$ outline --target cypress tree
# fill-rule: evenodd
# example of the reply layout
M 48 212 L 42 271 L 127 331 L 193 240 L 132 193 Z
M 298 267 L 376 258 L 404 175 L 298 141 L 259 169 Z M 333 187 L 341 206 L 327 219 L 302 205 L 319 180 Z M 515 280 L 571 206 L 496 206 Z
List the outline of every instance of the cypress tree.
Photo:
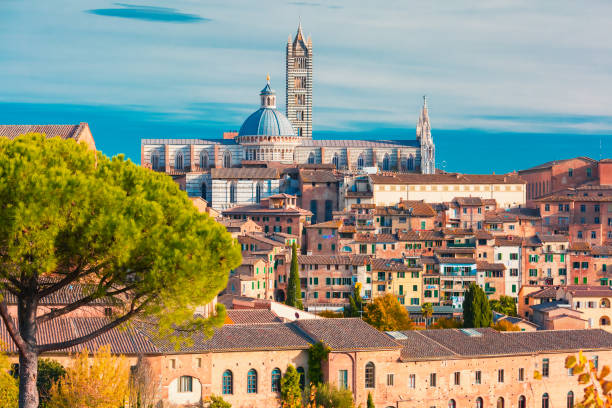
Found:
M 291 263 L 289 279 L 288 278 L 287 295 L 285 304 L 299 309 L 303 309 L 301 297 L 301 289 L 298 265 L 297 256 L 297 244 L 294 242 L 292 246 L 292 259 Z
M 487 327 L 491 326 L 492 320 L 492 312 L 486 295 L 482 289 L 476 284 L 472 283 L 465 295 L 463 303 L 463 311 L 464 327 L 469 328 L 474 328 Z

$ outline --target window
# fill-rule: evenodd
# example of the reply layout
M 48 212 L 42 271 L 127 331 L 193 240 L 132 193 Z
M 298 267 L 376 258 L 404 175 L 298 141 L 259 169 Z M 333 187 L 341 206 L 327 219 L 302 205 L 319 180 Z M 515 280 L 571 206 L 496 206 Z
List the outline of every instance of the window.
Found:
M 448 408 L 456 408 L 456 403 L 454 399 L 450 399 L 448 404 Z
M 477 384 L 481 384 L 481 371 L 475 371 L 475 379 L 474 383 Z
M 581 204 L 580 207 L 580 212 L 582 213 L 586 212 L 586 206 L 585 204 Z
M 337 170 L 339 167 L 339 158 L 337 153 L 335 153 L 332 159 L 332 163 Z
M 598 369 L 598 356 L 593 356 L 592 360 L 593 362 L 594 368 L 597 369 Z
M 280 392 L 281 385 L 280 383 L 281 377 L 281 373 L 280 369 L 276 368 L 272 370 L 271 377 L 271 388 L 272 392 Z
M 307 162 L 309 163 L 307 164 L 314 164 L 315 162 L 315 156 L 313 152 L 310 152 L 308 158 Z
M 190 376 L 182 376 L 179 378 L 178 387 L 178 391 L 179 393 L 183 393 L 192 392 L 193 390 L 193 378 Z
M 299 376 L 299 381 L 300 387 L 303 391 L 305 387 L 305 371 L 303 367 L 298 367 L 297 370 L 298 373 L 300 377 Z
M 364 166 L 364 158 L 362 154 L 360 154 L 357 160 L 357 167 L 358 169 L 362 169 Z
M 569 168 L 568 171 L 568 175 L 569 177 L 573 177 L 573 168 Z
M 346 370 L 339 370 L 338 373 L 338 384 L 340 389 L 347 389 L 348 387 L 348 371 Z
M 542 366 L 542 377 L 548 377 L 549 375 L 549 359 L 543 359 Z
M 205 201 L 207 198 L 207 187 L 206 183 L 202 183 L 201 188 L 201 196 Z
M 460 372 L 455 372 L 454 375 L 454 385 L 460 385 Z
M 385 154 L 385 155 L 382 162 L 382 170 L 387 171 L 391 170 L 390 169 L 390 159 L 388 154 Z
M 499 397 L 497 401 L 497 403 L 496 407 L 499 408 L 504 408 L 504 399 L 503 397 Z
M 596 231 L 591 231 L 591 239 L 596 239 Z
M 503 383 L 504 381 L 504 371 L 503 369 L 499 369 L 498 372 L 498 383 Z
M 156 153 L 152 153 L 151 156 L 151 161 L 152 169 L 156 170 L 159 169 L 159 155 Z
M 526 399 L 525 397 L 521 395 L 518 400 L 518 408 L 526 408 Z
M 236 194 L 237 196 L 236 188 L 236 184 L 237 183 L 233 182 L 231 184 L 230 182 L 229 193 L 229 199 L 230 203 L 236 203 Z
M 510 256 L 510 260 L 518 260 L 518 253 L 511 253 Z
M 574 406 L 574 395 L 572 391 L 569 391 L 567 395 L 567 408 L 573 408 Z
M 233 394 L 233 375 L 231 371 L 230 370 L 226 370 L 223 374 L 222 381 L 222 394 Z
M 480 397 L 479 396 L 476 400 L 476 408 L 483 408 L 484 404 L 483 406 L 483 399 Z
M 437 381 L 437 374 L 435 373 L 430 373 L 430 379 L 429 383 L 430 387 L 436 387 Z
M 251 394 L 256 393 L 257 393 L 257 373 L 255 369 L 252 369 L 248 371 L 247 378 L 247 393 Z
M 518 381 L 524 381 L 524 368 L 519 368 L 518 375 Z
M 174 166 L 176 170 L 182 170 L 183 168 L 183 154 L 182 152 L 178 152 L 175 157 L 175 166 Z
M 204 169 L 208 167 L 208 154 L 204 151 L 200 153 L 200 168 Z
M 542 408 L 549 408 L 549 398 L 548 393 L 544 393 L 542 397 Z
M 394 384 L 394 374 L 387 374 L 387 386 L 393 386 Z
M 231 153 L 229 152 L 225 152 L 223 156 L 223 167 L 226 168 L 230 168 L 231 166 Z
M 410 374 L 409 377 L 409 388 L 413 388 L 412 389 L 416 388 L 416 375 L 414 374 Z
M 374 388 L 375 386 L 375 368 L 374 363 L 370 362 L 368 362 L 365 367 L 365 388 Z

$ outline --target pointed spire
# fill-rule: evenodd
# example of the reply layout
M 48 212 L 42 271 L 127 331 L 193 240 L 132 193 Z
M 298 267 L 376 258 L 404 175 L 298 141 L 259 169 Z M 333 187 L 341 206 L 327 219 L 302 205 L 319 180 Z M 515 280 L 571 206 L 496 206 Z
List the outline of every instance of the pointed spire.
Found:
M 301 22 L 301 17 L 300 17 L 296 36 L 296 40 L 302 40 L 303 38 Z

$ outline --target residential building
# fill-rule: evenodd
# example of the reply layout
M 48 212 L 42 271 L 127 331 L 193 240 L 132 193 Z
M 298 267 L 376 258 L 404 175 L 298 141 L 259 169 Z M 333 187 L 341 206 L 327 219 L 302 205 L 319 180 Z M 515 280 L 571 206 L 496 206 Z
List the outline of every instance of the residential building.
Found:
M 34 133 L 46 135 L 47 138 L 58 137 L 65 140 L 70 139 L 80 143 L 85 143 L 89 149 L 95 151 L 96 149 L 95 143 L 90 129 L 88 123 L 82 122 L 77 125 L 0 125 L 0 137 L 11 139 L 13 139 L 23 134 Z
M 422 275 L 423 271 L 423 267 L 415 262 L 409 262 L 405 260 L 374 258 L 371 261 L 372 298 L 383 296 L 387 294 L 391 294 L 395 296 L 402 305 L 421 305 L 422 287 L 423 279 Z

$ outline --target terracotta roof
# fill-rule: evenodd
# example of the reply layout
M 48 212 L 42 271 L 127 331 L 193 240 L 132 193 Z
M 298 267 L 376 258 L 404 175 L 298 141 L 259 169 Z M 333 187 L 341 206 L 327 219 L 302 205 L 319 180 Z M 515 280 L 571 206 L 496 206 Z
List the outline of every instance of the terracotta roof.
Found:
M 521 238 L 517 236 L 513 236 L 509 235 L 510 236 L 502 237 L 496 237 L 495 240 L 495 246 L 522 246 L 522 240 Z
M 532 201 L 539 202 L 612 202 L 612 195 L 598 196 L 584 196 L 570 195 L 566 196 L 560 195 L 550 195 L 550 196 L 538 198 Z
M 603 255 L 612 256 L 612 246 L 607 245 L 609 246 L 593 246 L 592 249 L 592 255 L 596 255 L 600 256 Z
M 247 233 L 238 237 L 239 242 L 241 242 L 241 238 L 244 237 L 248 237 L 269 245 L 270 245 L 274 247 L 280 247 L 284 246 L 284 243 L 269 238 L 262 234 Z
M 581 285 L 573 285 L 563 288 L 566 292 L 571 294 L 575 297 L 612 297 L 612 288 L 607 286 Z
M 354 242 L 378 243 L 393 243 L 399 241 L 394 235 L 390 234 L 384 234 L 362 233 L 355 233 L 354 238 Z
M 484 199 L 482 200 L 484 205 L 496 205 L 496 199 L 490 198 L 488 199 Z
M 455 202 L 459 205 L 466 206 L 479 206 L 483 205 L 483 200 L 479 197 L 458 197 L 454 198 L 453 202 Z
M 485 222 L 488 223 L 498 223 L 511 222 L 515 222 L 518 220 L 518 216 L 515 214 L 513 214 L 505 212 L 501 213 L 493 212 L 489 212 L 485 213 Z
M 442 232 L 437 230 L 428 230 L 426 231 L 415 231 L 399 232 L 397 233 L 398 241 L 430 241 L 441 240 L 445 238 Z
M 359 318 L 346 318 L 342 319 L 320 319 L 298 320 L 293 323 L 307 334 L 314 340 L 323 342 L 335 351 L 341 350 L 396 349 L 401 346 L 383 333 L 378 331 Z
M 410 214 L 408 209 L 412 208 L 411 216 L 432 217 L 437 215 L 436 211 L 432 207 L 432 206 L 422 201 L 403 201 L 398 204 L 398 208 L 391 206 L 380 206 L 375 208 L 374 215 L 402 215 L 407 216 Z
M 428 174 L 399 173 L 390 175 L 383 175 L 373 174 L 369 176 L 373 184 L 525 184 L 527 183 L 516 175 L 509 174 L 507 175 L 471 174 L 450 173 L 442 174 Z
M 589 243 L 587 242 L 571 242 L 569 250 L 572 251 L 587 251 L 585 252 L 591 251 L 591 247 Z
M 546 162 L 523 170 L 519 170 L 519 174 L 523 172 L 527 172 L 535 170 L 547 169 L 552 167 L 552 166 L 556 165 L 572 160 L 582 160 L 586 162 L 595 163 L 596 160 L 583 156 L 574 158 L 557 160 L 555 160 Z
M 340 179 L 330 170 L 310 170 L 300 169 L 300 177 L 302 182 L 309 183 L 337 183 Z
M 237 206 L 229 209 L 223 210 L 222 213 L 223 215 L 230 214 L 264 214 L 287 215 L 293 215 L 297 216 L 304 215 L 313 215 L 310 211 L 303 209 L 299 207 L 281 208 L 271 208 L 264 206 L 255 204 L 253 205 Z
M 311 224 L 304 227 L 306 228 L 327 228 L 336 229 L 342 226 L 343 223 L 342 220 L 329 220 L 331 221 L 327 221 L 315 224 Z
M 271 311 L 267 309 L 234 309 L 230 310 L 227 310 L 227 316 L 231 324 L 263 324 L 270 323 L 281 322 L 281 319 Z
M 541 299 L 546 298 L 544 299 L 556 298 L 558 288 L 557 287 L 549 286 L 550 287 L 545 287 L 535 292 L 529 293 L 531 294 L 526 295 L 526 297 L 537 298 Z
M 439 248 L 433 248 L 434 253 L 438 254 L 439 253 L 460 254 L 474 254 L 476 249 L 475 247 L 453 247 L 441 248 L 437 247 Z
M 470 229 L 452 228 L 442 228 L 442 232 L 446 235 L 451 236 L 469 236 L 474 234 L 474 231 Z
M 569 242 L 570 240 L 569 236 L 567 235 L 549 235 L 543 234 L 538 236 L 539 240 L 542 242 Z
M 440 264 L 466 264 L 464 265 L 476 264 L 476 260 L 472 258 L 452 258 L 442 257 L 436 256 L 436 262 Z
M 370 260 L 370 256 L 364 255 L 298 255 L 298 263 L 301 264 L 326 265 L 353 265 L 358 266 L 367 264 Z
M 373 197 L 373 192 L 371 191 L 350 191 L 350 190 L 345 193 L 345 197 L 350 198 L 356 198 Z M 353 204 L 352 207 L 355 208 L 355 204 Z M 363 204 L 358 204 L 361 205 L 365 205 Z M 374 205 L 373 203 L 372 206 Z
M 493 239 L 493 235 L 485 231 L 481 230 L 476 230 L 478 231 L 475 231 L 474 235 L 476 239 L 485 239 L 490 240 L 488 239 Z
M 0 137 L 5 137 L 11 139 L 13 139 L 21 135 L 28 133 L 40 133 L 45 134 L 48 138 L 55 137 L 59 137 L 63 139 L 72 139 L 79 140 L 81 133 L 89 124 L 82 122 L 77 125 L 0 125 Z
M 89 289 L 88 286 L 80 284 L 72 284 L 66 286 L 51 294 L 39 300 L 40 305 L 65 305 L 73 303 L 81 299 L 89 293 Z M 7 303 L 12 305 L 17 304 L 17 300 L 14 295 L 9 292 L 4 292 L 2 295 Z M 100 298 L 92 301 L 90 305 L 102 306 L 110 304 L 109 299 Z
M 477 266 L 477 270 L 486 271 L 503 271 L 506 269 L 504 264 L 502 263 L 489 263 L 485 261 L 477 261 L 476 264 Z
M 415 266 L 410 266 L 401 261 L 390 259 L 375 258 L 371 260 L 372 270 L 377 271 L 400 271 L 398 272 L 407 271 L 420 271 L 422 268 Z
M 281 177 L 278 169 L 268 168 L 246 168 L 211 168 L 211 178 L 214 179 L 277 179 Z

